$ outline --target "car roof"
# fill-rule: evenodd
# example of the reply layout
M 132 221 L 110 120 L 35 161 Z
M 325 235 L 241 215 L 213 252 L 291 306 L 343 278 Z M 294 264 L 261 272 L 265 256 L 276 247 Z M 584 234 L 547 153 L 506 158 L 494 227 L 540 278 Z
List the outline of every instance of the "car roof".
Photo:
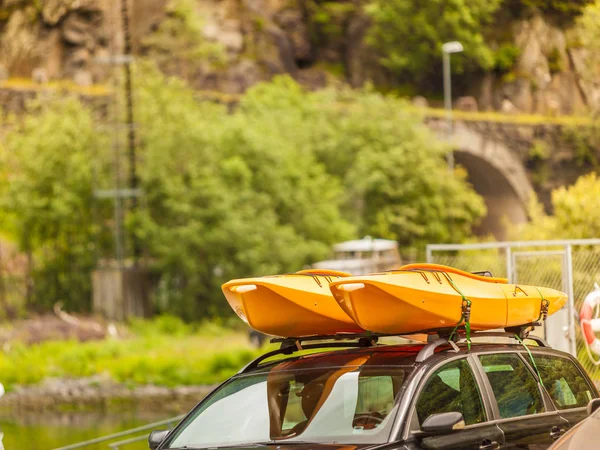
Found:
M 417 362 L 417 357 L 421 351 L 428 344 L 399 344 L 379 345 L 362 348 L 351 348 L 340 350 L 329 350 L 325 349 L 316 353 L 293 355 L 283 359 L 269 360 L 243 373 L 253 373 L 268 372 L 274 370 L 300 370 L 348 366 L 353 364 L 363 366 L 430 366 L 434 365 L 443 360 L 452 358 L 458 355 L 487 353 L 510 352 L 526 352 L 525 346 L 518 344 L 488 343 L 473 342 L 470 349 L 465 343 L 457 344 L 458 352 L 449 344 L 444 344 L 436 347 L 431 355 L 422 361 Z M 532 353 L 549 353 L 558 356 L 571 357 L 566 353 L 546 347 L 532 345 L 527 347 Z M 355 362 L 362 357 L 368 357 L 367 361 Z

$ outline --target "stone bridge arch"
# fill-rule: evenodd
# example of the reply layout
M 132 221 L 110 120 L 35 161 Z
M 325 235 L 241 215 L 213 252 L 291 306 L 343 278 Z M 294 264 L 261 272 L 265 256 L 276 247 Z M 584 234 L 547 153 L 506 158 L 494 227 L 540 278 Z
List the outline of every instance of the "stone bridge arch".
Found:
M 491 233 L 498 239 L 506 239 L 505 221 L 507 218 L 513 225 L 528 221 L 527 210 L 527 204 L 533 188 L 527 176 L 525 167 L 517 154 L 507 147 L 504 143 L 485 136 L 462 122 L 455 122 L 453 129 L 452 144 L 454 148 L 455 161 L 467 170 L 469 179 L 474 188 L 484 199 L 489 212 L 475 232 L 482 235 Z

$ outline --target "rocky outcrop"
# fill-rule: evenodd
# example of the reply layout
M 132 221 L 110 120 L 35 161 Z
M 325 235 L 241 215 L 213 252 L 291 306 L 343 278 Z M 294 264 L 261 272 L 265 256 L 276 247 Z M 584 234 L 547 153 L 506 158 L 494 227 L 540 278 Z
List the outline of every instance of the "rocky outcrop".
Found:
M 551 115 L 568 114 L 582 114 L 595 105 L 600 105 L 600 92 L 592 82 L 586 83 L 582 75 L 590 62 L 583 49 L 574 48 L 570 45 L 569 32 L 550 23 L 538 14 L 532 18 L 521 20 L 513 24 L 514 43 L 521 51 L 516 65 L 509 76 L 498 77 L 495 73 L 486 75 L 480 84 L 479 102 L 482 109 L 507 110 L 506 105 L 511 105 L 511 112 L 534 113 Z
M 200 89 L 240 93 L 255 83 L 286 72 L 310 88 L 318 88 L 325 85 L 329 76 L 343 77 L 354 86 L 360 86 L 382 71 L 363 40 L 370 22 L 352 0 L 341 2 L 328 12 L 330 24 L 317 20 L 316 3 L 303 0 L 190 0 L 202 22 L 202 35 L 205 40 L 221 47 L 226 57 L 218 64 L 200 61 L 178 74 Z M 111 54 L 121 53 L 123 41 L 120 12 L 121 0 L 50 0 L 38 3 L 14 0 L 9 8 L 5 7 L 0 19 L 0 64 L 8 77 L 31 78 L 34 70 L 48 80 L 71 79 L 82 86 L 104 81 L 110 69 L 106 62 Z M 172 0 L 129 0 L 131 34 L 134 52 L 143 54 L 149 51 L 146 41 L 170 15 L 177 2 Z
M 162 69 L 187 79 L 196 88 L 238 94 L 258 82 L 283 73 L 289 74 L 310 88 L 323 87 L 331 77 L 344 80 L 355 88 L 371 81 L 374 85 L 391 86 L 397 80 L 381 66 L 377 53 L 365 42 L 371 24 L 362 0 L 342 0 L 338 2 L 299 0 L 128 0 L 133 48 L 136 54 L 146 54 L 152 51 L 147 38 L 157 35 L 162 23 L 176 16 L 185 22 L 190 18 L 181 18 L 182 12 L 194 15 L 192 29 L 201 28 L 201 39 L 218 47 L 221 53 L 216 63 L 209 57 L 196 55 L 193 63 L 173 61 L 180 57 L 175 50 L 185 50 L 186 43 L 172 42 L 165 55 L 173 60 Z M 46 75 L 38 80 L 68 78 L 83 86 L 104 81 L 111 67 L 105 63 L 110 55 L 122 53 L 121 0 L 48 0 L 40 2 L 9 0 L 0 10 L 0 77 L 32 77 L 34 72 Z M 505 24 L 512 29 L 512 44 L 520 49 L 520 56 L 509 73 L 490 73 L 482 75 L 462 93 L 457 85 L 456 94 L 476 97 L 479 110 L 496 110 L 514 113 L 573 114 L 600 107 L 600 83 L 597 76 L 600 67 L 590 67 L 589 50 L 576 45 L 577 37 L 539 14 Z M 161 42 L 162 36 L 154 41 Z
M 4 66 L 11 77 L 34 77 L 34 72 L 38 74 L 45 73 L 44 77 L 37 77 L 39 81 L 68 78 L 85 83 L 89 83 L 103 78 L 107 70 L 93 60 L 107 51 L 109 41 L 105 22 L 110 12 L 105 9 L 106 3 L 99 0 L 49 0 L 31 4 L 25 3 L 21 8 L 13 7 L 4 22 L 0 24 L 2 36 L 0 50 L 0 63 Z

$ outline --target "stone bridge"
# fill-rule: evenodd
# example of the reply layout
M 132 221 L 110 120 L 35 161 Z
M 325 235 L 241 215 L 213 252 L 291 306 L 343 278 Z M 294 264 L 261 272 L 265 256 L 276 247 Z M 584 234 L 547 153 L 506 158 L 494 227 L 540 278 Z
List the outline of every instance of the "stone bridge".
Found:
M 514 225 L 528 221 L 527 207 L 528 201 L 534 192 L 549 210 L 550 208 L 550 192 L 559 185 L 570 184 L 580 175 L 592 169 L 577 162 L 577 157 L 564 126 L 560 124 L 544 124 L 524 125 L 515 123 L 480 121 L 454 121 L 451 140 L 456 164 L 466 169 L 469 181 L 477 192 L 484 198 L 488 212 L 476 231 L 480 235 L 492 234 L 499 239 L 506 238 L 506 220 Z M 442 138 L 448 140 L 446 122 L 440 118 L 427 118 L 425 123 Z

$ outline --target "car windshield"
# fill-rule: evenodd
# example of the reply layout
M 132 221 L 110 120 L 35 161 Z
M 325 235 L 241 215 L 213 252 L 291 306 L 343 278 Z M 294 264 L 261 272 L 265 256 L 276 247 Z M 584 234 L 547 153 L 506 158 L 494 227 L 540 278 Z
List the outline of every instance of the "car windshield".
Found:
M 269 372 L 234 377 L 211 395 L 186 421 L 180 429 L 169 438 L 167 448 L 194 448 L 219 447 L 272 442 L 282 443 L 305 442 L 353 444 L 358 443 L 370 443 L 375 444 L 387 442 L 394 419 L 400 392 L 411 367 L 368 366 L 369 355 L 354 358 L 343 365 L 314 368 L 295 367 L 293 363 L 276 364 Z

